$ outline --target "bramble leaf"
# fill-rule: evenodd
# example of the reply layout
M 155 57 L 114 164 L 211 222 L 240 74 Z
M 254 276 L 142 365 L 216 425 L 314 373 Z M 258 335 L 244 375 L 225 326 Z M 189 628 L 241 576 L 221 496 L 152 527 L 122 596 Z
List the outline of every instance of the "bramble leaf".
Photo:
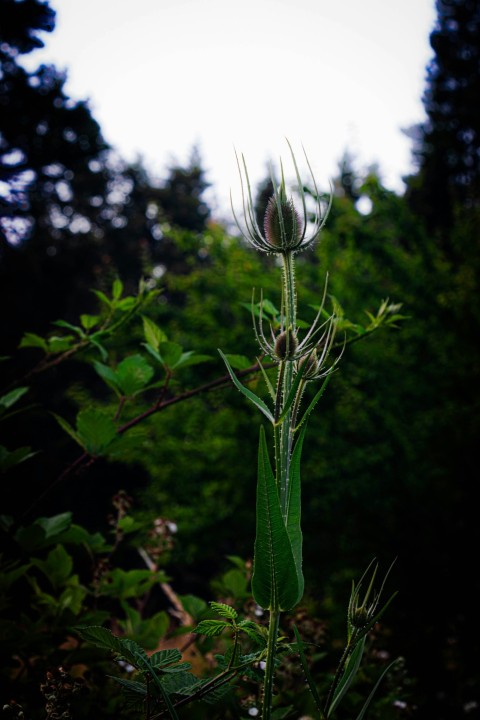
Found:
M 230 623 L 226 621 L 220 620 L 202 620 L 193 631 L 194 633 L 201 634 L 211 637 L 213 637 L 221 634 L 225 628 L 231 627 Z
M 119 363 L 115 372 L 116 380 L 123 394 L 127 396 L 132 396 L 144 388 L 149 382 L 153 376 L 154 371 L 142 355 L 136 354 L 128 357 Z
M 237 611 L 232 607 L 226 604 L 218 602 L 212 601 L 210 604 L 211 608 L 221 616 L 234 620 L 238 615 Z
M 102 411 L 96 408 L 88 408 L 78 412 L 76 424 L 77 428 L 78 440 L 88 453 L 93 456 L 100 455 L 113 441 L 117 436 L 116 426 L 111 418 Z

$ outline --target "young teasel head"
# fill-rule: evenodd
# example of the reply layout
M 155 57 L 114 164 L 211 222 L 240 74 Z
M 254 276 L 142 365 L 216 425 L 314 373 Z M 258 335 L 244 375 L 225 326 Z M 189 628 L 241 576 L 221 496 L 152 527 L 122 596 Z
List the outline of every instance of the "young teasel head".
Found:
M 397 593 L 394 593 L 383 605 L 379 607 L 381 596 L 388 576 L 393 565 L 391 565 L 384 577 L 379 590 L 375 590 L 374 585 L 378 569 L 378 565 L 372 560 L 356 587 L 353 582 L 351 595 L 348 608 L 348 633 L 349 641 L 355 637 L 359 639 L 368 633 L 373 626 L 380 618 Z M 362 590 L 364 581 L 368 582 L 367 588 L 364 592 L 362 598 L 360 594 Z M 370 577 L 368 581 L 369 573 Z
M 282 321 L 279 330 L 269 325 L 269 331 L 264 327 L 263 294 L 261 294 L 259 304 L 255 305 L 255 290 L 252 294 L 252 322 L 257 341 L 263 353 L 272 358 L 275 362 L 290 361 L 295 362 L 295 369 L 297 373 L 301 371 L 303 380 L 307 382 L 319 379 L 333 372 L 343 355 L 344 345 L 339 355 L 331 364 L 327 365 L 328 360 L 335 341 L 338 319 L 335 312 L 329 315 L 325 310 L 325 305 L 328 282 L 327 274 L 322 300 L 316 316 L 312 324 L 300 340 L 299 332 L 291 327 L 287 329 Z
M 232 210 L 235 222 L 243 237 L 256 249 L 264 252 L 277 254 L 296 253 L 312 246 L 318 238 L 327 218 L 332 200 L 331 193 L 327 203 L 320 194 L 307 156 L 304 150 L 312 186 L 311 195 L 316 202 L 311 223 L 306 204 L 304 185 L 300 176 L 295 156 L 288 140 L 287 141 L 297 180 L 297 190 L 301 212 L 299 212 L 292 198 L 287 196 L 282 160 L 280 160 L 281 182 L 277 183 L 272 170 L 271 177 L 274 191 L 268 203 L 264 219 L 263 230 L 258 226 L 247 168 L 243 155 L 237 158 L 242 194 L 243 223 L 240 222 L 235 212 L 232 200 Z

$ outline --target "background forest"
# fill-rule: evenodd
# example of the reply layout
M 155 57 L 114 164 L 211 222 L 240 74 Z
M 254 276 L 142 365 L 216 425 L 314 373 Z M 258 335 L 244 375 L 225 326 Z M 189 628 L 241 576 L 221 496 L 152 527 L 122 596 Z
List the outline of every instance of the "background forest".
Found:
M 0 7 L 0 282 L 2 386 L 0 402 L 3 535 L 2 703 L 20 702 L 28 719 L 45 718 L 45 672 L 71 663 L 72 627 L 92 619 L 145 644 L 166 633 L 177 596 L 193 618 L 213 595 L 246 603 L 253 538 L 257 421 L 239 393 L 227 381 L 216 347 L 235 355 L 239 371 L 254 365 L 258 349 L 252 334 L 249 307 L 252 287 L 263 288 L 265 297 L 278 304 L 275 261 L 257 254 L 215 219 L 203 198 L 207 185 L 200 157 L 194 150 L 187 167 L 171 167 L 167 180 L 159 185 L 140 164 L 128 165 L 107 144 L 87 104 L 64 94 L 65 76 L 49 65 L 28 73 L 21 65 L 22 56 L 42 46 L 55 26 L 55 10 L 38 0 L 2 0 Z M 371 710 L 374 717 L 445 719 L 478 716 L 480 709 L 478 659 L 478 518 L 474 497 L 478 466 L 480 353 L 479 344 L 480 110 L 480 6 L 476 0 L 439 1 L 424 95 L 426 122 L 410 130 L 417 170 L 407 181 L 403 196 L 384 188 L 378 171 L 359 172 L 348 152 L 340 162 L 331 211 L 320 244 L 297 260 L 302 312 L 309 321 L 327 270 L 330 294 L 343 306 L 348 332 L 364 335 L 382 300 L 403 304 L 398 329 L 382 329 L 349 346 L 310 425 L 303 474 L 306 600 L 313 635 L 326 651 L 315 662 L 328 672 L 343 628 L 350 583 L 375 556 L 384 568 L 397 558 L 389 581 L 400 593 L 379 626 L 370 658 L 404 657 L 402 673 L 393 680 L 386 702 Z M 90 691 L 76 717 L 124 717 L 96 656 L 80 659 L 91 668 Z M 153 373 L 154 359 L 144 348 L 169 340 L 172 366 Z M 259 216 L 270 193 L 268 179 L 256 192 Z M 141 548 L 148 548 L 158 575 L 146 574 Z M 371 213 L 362 216 L 356 207 L 360 196 L 371 199 Z M 98 424 L 96 438 L 87 437 L 85 418 Z M 260 376 L 250 380 L 263 393 Z

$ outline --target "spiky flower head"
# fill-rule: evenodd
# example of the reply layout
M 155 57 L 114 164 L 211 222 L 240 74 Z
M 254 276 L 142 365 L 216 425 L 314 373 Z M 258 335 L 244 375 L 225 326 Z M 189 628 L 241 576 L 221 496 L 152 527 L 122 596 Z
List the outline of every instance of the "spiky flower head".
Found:
M 272 181 L 274 192 L 268 203 L 264 221 L 263 233 L 259 226 L 256 217 L 247 167 L 243 156 L 237 158 L 242 191 L 243 215 L 243 224 L 239 220 L 232 205 L 232 210 L 235 221 L 242 235 L 253 247 L 264 252 L 280 254 L 295 253 L 312 246 L 317 239 L 326 221 L 332 200 L 331 194 L 327 206 L 318 191 L 316 181 L 305 152 L 305 157 L 310 173 L 310 178 L 313 188 L 312 195 L 315 200 L 315 207 L 313 223 L 309 224 L 304 187 L 293 151 L 290 144 L 287 140 L 297 179 L 297 189 L 301 206 L 301 214 L 297 209 L 292 198 L 287 196 L 282 162 L 280 159 L 281 182 L 277 183 L 272 170 Z
M 302 230 L 302 223 L 299 215 L 295 207 L 292 199 L 278 201 L 274 194 L 268 201 L 264 222 L 264 231 L 265 237 L 269 244 L 276 247 L 280 250 L 288 250 L 295 247 L 298 243 Z
M 289 360 L 294 358 L 298 345 L 298 341 L 294 332 L 290 329 L 278 334 L 274 345 L 274 353 L 277 358 L 281 360 Z

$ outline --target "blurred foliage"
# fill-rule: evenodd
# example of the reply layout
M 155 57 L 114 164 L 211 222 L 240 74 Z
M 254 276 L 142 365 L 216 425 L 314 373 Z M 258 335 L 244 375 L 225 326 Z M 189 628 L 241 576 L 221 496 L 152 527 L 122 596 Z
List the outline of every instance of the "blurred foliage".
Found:
M 17 57 L 42 44 L 41 31 L 53 29 L 54 16 L 47 2 L 5 0 L 0 6 L 0 178 L 9 191 L 0 194 L 0 300 L 3 318 L 0 466 L 5 479 L 5 537 L 3 659 L 8 699 L 24 700 L 33 718 L 44 717 L 39 685 L 54 685 L 60 696 L 69 682 L 54 668 L 77 663 L 90 666 L 88 702 L 80 691 L 72 699 L 87 717 L 122 717 L 117 690 L 104 674 L 116 674 L 99 650 L 69 644 L 75 623 L 110 621 L 115 630 L 144 644 L 173 630 L 172 609 L 154 589 L 140 615 L 137 604 L 151 589 L 136 543 L 121 542 L 98 588 L 93 570 L 100 559 L 110 558 L 116 535 L 99 534 L 119 486 L 135 498 L 135 511 L 117 520 L 129 538 L 148 538 L 158 514 L 179 527 L 181 542 L 164 553 L 165 567 L 187 612 L 198 621 L 213 587 L 215 597 L 250 612 L 247 573 L 254 527 L 254 485 L 258 423 L 234 387 L 211 384 L 225 374 L 216 349 L 235 356 L 238 369 L 254 363 L 257 353 L 249 309 L 252 287 L 278 306 L 276 265 L 271 258 L 255 254 L 211 219 L 202 197 L 207 182 L 195 152 L 186 168 L 173 167 L 165 183 L 156 183 L 139 163 L 128 166 L 107 147 L 87 104 L 70 100 L 64 92 L 65 77 L 52 67 L 27 73 Z M 478 106 L 474 71 L 478 7 L 469 0 L 439 2 L 426 97 L 427 123 L 416 131 L 418 174 L 409 178 L 405 197 L 386 190 L 377 170 L 360 174 L 348 152 L 341 162 L 332 210 L 319 247 L 298 260 L 299 315 L 308 322 L 315 316 L 327 270 L 329 302 L 343 309 L 350 339 L 367 333 L 383 300 L 410 318 L 395 332 L 376 332 L 364 342 L 351 342 L 309 428 L 302 472 L 308 618 L 301 607 L 294 618 L 304 640 L 311 636 L 321 649 L 306 648 L 315 678 L 334 672 L 335 664 L 323 643 L 337 651 L 344 634 L 349 582 L 375 555 L 385 567 L 397 556 L 393 577 L 400 592 L 369 653 L 372 668 L 388 655 L 404 655 L 406 665 L 387 678 L 388 691 L 369 716 L 381 718 L 415 717 L 455 719 L 480 706 L 476 628 L 478 582 L 471 558 L 478 539 L 475 497 L 480 413 L 479 296 Z M 282 699 L 313 713 L 302 679 L 286 658 L 282 667 Z M 206 385 L 209 389 L 154 410 L 168 377 L 163 403 Z M 246 688 L 241 713 L 256 705 L 253 691 Z M 258 394 L 265 394 L 264 380 L 253 374 L 249 382 Z M 171 368 L 192 350 L 200 361 Z M 397 688 L 415 677 L 407 701 Z M 225 556 L 247 557 L 247 565 L 227 564 Z M 208 664 L 212 647 L 206 639 L 201 662 Z M 362 197 L 371 200 L 371 213 L 360 214 Z M 116 438 L 114 431 L 148 414 Z M 268 191 L 268 179 L 259 191 L 259 209 Z M 94 442 L 87 433 L 96 422 Z

